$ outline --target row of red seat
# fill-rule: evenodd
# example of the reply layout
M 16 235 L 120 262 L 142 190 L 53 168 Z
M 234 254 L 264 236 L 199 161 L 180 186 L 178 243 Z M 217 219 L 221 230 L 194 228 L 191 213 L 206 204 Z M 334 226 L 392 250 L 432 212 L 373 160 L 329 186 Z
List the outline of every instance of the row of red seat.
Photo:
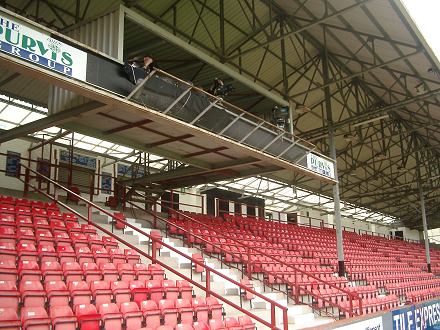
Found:
M 440 289 L 438 288 L 433 288 L 429 289 L 425 289 L 407 292 L 406 291 L 405 297 L 406 295 L 406 301 L 410 303 L 414 303 L 429 299 L 432 299 L 440 296 Z
M 229 317 L 208 319 L 194 322 L 193 310 L 189 302 L 182 299 L 175 302 L 164 300 L 158 306 L 152 301 L 142 301 L 140 308 L 136 303 L 126 302 L 119 305 L 112 303 L 106 303 L 98 305 L 98 309 L 92 304 L 79 304 L 74 307 L 75 315 L 70 306 L 50 306 L 49 315 L 44 307 L 23 307 L 20 321 L 16 311 L 11 308 L 3 308 L 0 312 L 0 324 L 4 325 L 9 329 L 45 329 L 49 330 L 51 326 L 55 329 L 76 330 L 78 324 L 80 329 L 103 329 L 119 330 L 123 328 L 127 330 L 137 330 L 144 326 L 148 326 L 141 329 L 172 330 L 189 330 L 193 329 L 200 330 L 219 329 L 252 330 L 256 327 L 248 316 L 239 316 L 238 319 Z

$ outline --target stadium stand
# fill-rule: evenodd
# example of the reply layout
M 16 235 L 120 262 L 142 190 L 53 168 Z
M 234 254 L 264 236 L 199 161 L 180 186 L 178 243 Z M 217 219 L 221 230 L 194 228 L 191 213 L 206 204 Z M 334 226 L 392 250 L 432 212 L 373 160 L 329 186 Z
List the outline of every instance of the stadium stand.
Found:
M 263 278 L 264 283 L 269 286 L 284 285 L 288 288 L 291 296 L 295 296 L 295 287 L 303 286 L 308 289 L 297 292 L 302 297 L 312 290 L 318 308 L 327 308 L 331 302 L 344 308 L 349 304 L 347 295 L 324 284 L 318 282 L 312 277 L 297 274 L 296 267 L 350 292 L 358 294 L 362 299 L 362 312 L 356 307 L 358 313 L 369 313 L 396 307 L 402 303 L 418 301 L 438 296 L 436 292 L 440 289 L 440 280 L 432 273 L 426 273 L 420 262 L 424 257 L 424 247 L 420 244 L 350 232 L 344 232 L 344 248 L 347 252 L 347 277 L 337 277 L 335 229 L 321 228 L 314 228 L 285 224 L 252 217 L 235 216 L 227 214 L 223 218 L 189 212 L 172 212 L 169 217 L 170 225 L 169 230 L 172 235 L 184 235 L 185 240 L 192 244 L 201 243 L 194 235 L 221 247 L 216 249 L 209 243 L 202 245 L 203 251 L 209 255 L 219 254 L 225 263 L 240 263 L 250 268 L 249 272 Z M 432 250 L 433 265 L 439 265 L 440 251 Z M 188 232 L 182 233 L 177 227 L 183 228 Z M 250 263 L 247 252 L 251 247 Z M 275 256 L 272 260 L 267 254 Z M 233 238 L 240 239 L 238 244 Z M 278 259 L 284 261 L 282 266 Z
M 25 329 L 74 329 L 78 327 L 82 329 L 138 329 L 144 326 L 150 329 L 164 329 L 165 325 L 172 329 L 193 329 L 193 323 L 198 328 L 213 328 L 238 329 L 254 329 L 256 325 L 248 318 L 242 316 L 238 319 L 231 317 L 224 318 L 223 307 L 214 297 L 193 296 L 193 286 L 184 280 L 176 281 L 166 279 L 166 272 L 158 265 L 141 263 L 141 258 L 134 250 L 119 248 L 119 244 L 111 237 L 100 235 L 92 225 L 80 224 L 74 213 L 61 213 L 56 206 L 50 203 L 0 196 L 0 233 L 0 307 L 2 311 L 0 315 L 0 326 L 10 329 L 20 329 L 21 323 Z M 52 218 L 51 211 L 57 212 L 57 216 Z M 56 236 L 58 231 L 67 235 Z M 75 230 L 81 228 L 82 235 Z M 64 219 L 60 223 L 58 216 Z

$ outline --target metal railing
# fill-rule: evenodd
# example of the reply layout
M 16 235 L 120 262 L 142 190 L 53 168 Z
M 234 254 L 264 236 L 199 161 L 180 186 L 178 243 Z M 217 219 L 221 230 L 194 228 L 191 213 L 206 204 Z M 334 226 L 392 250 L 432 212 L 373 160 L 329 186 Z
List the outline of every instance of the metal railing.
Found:
M 37 172 L 25 165 L 21 165 L 27 172 L 31 172 L 57 187 L 75 196 L 85 203 L 86 203 L 88 211 L 87 216 L 81 214 L 67 205 L 57 200 L 50 194 L 32 185 L 35 190 L 62 206 L 96 228 L 130 248 L 138 252 L 139 254 L 160 265 L 165 269 L 173 273 L 204 291 L 207 297 L 211 295 L 232 307 L 247 315 L 256 321 L 272 329 L 278 329 L 276 319 L 276 308 L 282 309 L 283 319 L 283 329 L 287 330 L 288 326 L 287 307 L 284 306 L 270 299 L 248 287 L 230 278 L 214 269 L 174 248 L 174 247 L 163 242 L 161 238 L 151 235 L 127 222 L 120 219 L 110 212 L 87 200 L 47 177 Z M 211 289 L 211 276 L 214 275 L 220 277 L 224 280 L 241 289 L 239 290 L 247 291 L 271 304 L 271 314 L 270 323 L 249 311 L 239 306 Z M 151 256 L 135 246 L 127 242 L 115 234 L 92 221 L 92 210 L 95 209 L 112 218 L 112 231 L 113 229 L 113 223 L 117 221 L 123 223 L 124 225 L 149 238 L 152 245 Z M 206 273 L 204 286 L 157 259 L 157 249 L 162 246 L 187 259 L 192 263 L 203 267 Z M 18 179 L 24 182 L 19 176 Z

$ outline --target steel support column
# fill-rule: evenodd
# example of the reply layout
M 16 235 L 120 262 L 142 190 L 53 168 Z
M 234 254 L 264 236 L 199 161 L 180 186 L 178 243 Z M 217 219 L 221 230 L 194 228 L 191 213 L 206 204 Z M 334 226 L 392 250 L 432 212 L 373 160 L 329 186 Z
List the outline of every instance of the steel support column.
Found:
M 425 252 L 428 272 L 432 273 L 431 272 L 431 262 L 430 258 L 429 241 L 428 231 L 426 215 L 424 195 L 422 185 L 419 181 L 419 186 L 420 202 L 422 219 L 424 236 Z
M 329 133 L 329 145 L 330 157 L 335 161 L 334 172 L 334 178 L 337 182 L 333 186 L 334 214 L 334 221 L 336 229 L 337 254 L 338 260 L 338 272 L 339 276 L 345 276 L 345 262 L 343 246 L 343 238 L 341 218 L 340 203 L 339 188 L 337 164 L 337 156 L 335 142 L 335 130 L 333 126 L 332 109 L 331 95 L 330 86 L 328 85 L 324 88 L 326 114 L 328 126 L 327 126 Z M 329 74 L 329 65 L 327 49 L 325 45 L 322 63 L 324 84 L 326 84 L 330 81 Z

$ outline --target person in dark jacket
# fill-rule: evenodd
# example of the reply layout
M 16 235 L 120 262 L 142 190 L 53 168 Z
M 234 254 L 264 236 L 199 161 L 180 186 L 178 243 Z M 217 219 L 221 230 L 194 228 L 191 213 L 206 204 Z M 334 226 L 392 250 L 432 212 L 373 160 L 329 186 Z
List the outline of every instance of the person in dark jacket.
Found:
M 139 84 L 142 80 L 146 78 L 153 68 L 153 59 L 149 56 L 144 57 L 135 57 L 131 59 L 126 61 L 124 65 L 124 70 L 128 78 L 133 84 Z

